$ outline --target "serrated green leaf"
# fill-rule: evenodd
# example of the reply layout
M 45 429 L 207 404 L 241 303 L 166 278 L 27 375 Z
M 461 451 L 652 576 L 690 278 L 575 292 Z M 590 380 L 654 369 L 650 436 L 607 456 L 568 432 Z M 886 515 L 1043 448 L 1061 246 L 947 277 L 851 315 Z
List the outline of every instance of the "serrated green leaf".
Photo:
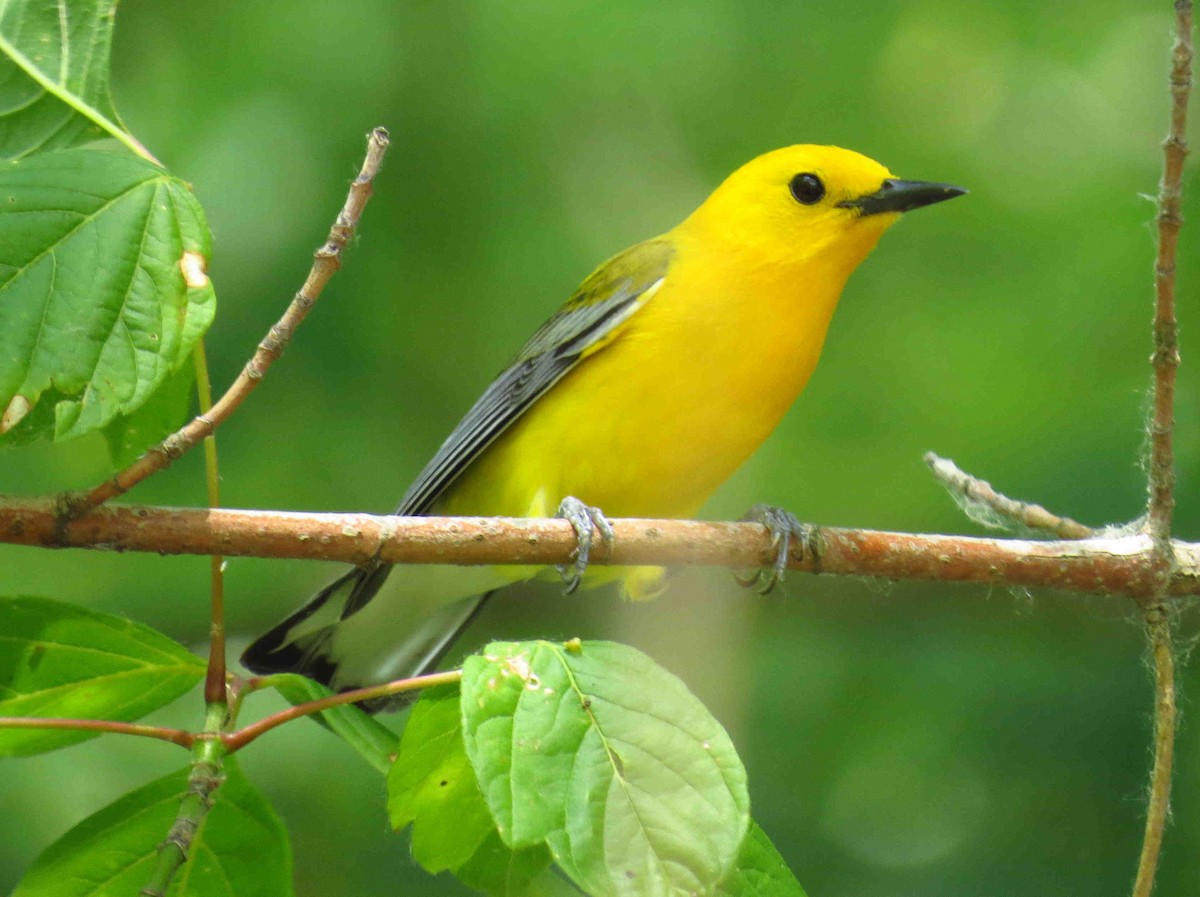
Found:
M 541 845 L 514 851 L 501 840 L 477 784 L 463 745 L 460 700 L 457 686 L 451 685 L 426 690 L 413 708 L 401 742 L 400 751 L 388 777 L 388 810 L 393 827 L 399 830 L 412 823 L 412 850 L 414 858 L 429 872 L 434 873 L 449 869 L 469 887 L 497 897 L 516 897 L 525 893 L 530 882 L 551 864 L 550 852 Z
M 481 787 L 502 836 L 510 846 L 520 847 L 543 843 L 550 834 L 563 828 L 567 790 L 582 742 L 591 730 L 587 714 L 571 704 L 578 705 L 567 668 L 557 660 L 557 647 L 547 642 L 490 644 L 481 656 L 472 656 L 465 662 L 462 695 L 467 750 Z
M 172 373 L 188 363 L 195 342 L 213 321 L 216 295 L 201 269 L 210 252 L 210 238 L 202 210 L 185 183 L 134 156 L 97 150 L 78 149 L 37 155 L 0 166 L 0 443 L 51 436 L 58 441 L 96 430 L 142 406 Z M 183 268 L 193 272 L 189 287 Z
M 523 894 L 517 893 L 511 897 L 582 897 L 587 897 L 575 884 L 555 867 L 551 866 L 530 882 Z
M 154 868 L 158 848 L 173 823 L 188 786 L 186 768 L 137 789 L 78 824 L 41 854 L 13 892 L 12 897 L 125 897 L 138 893 L 148 883 Z M 292 895 L 291 854 L 285 827 L 262 795 L 246 779 L 231 756 L 224 760 L 225 781 L 213 794 L 213 805 L 193 837 L 188 862 L 178 871 L 169 890 L 170 897 L 243 897 L 256 894 Z
M 479 789 L 463 748 L 458 689 L 454 685 L 425 690 L 412 710 L 401 740 L 400 751 L 388 777 L 388 809 L 392 827 L 398 831 L 413 823 L 412 846 L 414 858 L 428 871 L 434 873 L 459 866 L 466 862 L 495 827 Z
M 490 833 L 467 861 L 453 870 L 455 876 L 468 887 L 493 897 L 526 897 L 535 891 L 543 895 L 579 895 L 578 890 L 549 870 L 552 861 L 549 851 L 544 845 L 514 850 L 505 844 L 493 827 Z M 540 884 L 534 888 L 535 880 Z
M 466 751 L 501 835 L 509 845 L 523 846 L 544 839 L 559 866 L 586 892 L 597 897 L 713 894 L 733 867 L 749 822 L 745 772 L 726 733 L 682 683 L 635 649 L 607 642 L 587 642 L 568 647 L 546 642 L 494 643 L 464 664 L 462 698 Z
M 138 458 L 147 448 L 160 442 L 184 423 L 192 404 L 195 384 L 195 367 L 185 363 L 175 372 L 169 375 L 162 385 L 143 404 L 129 415 L 119 416 L 102 429 L 114 469 L 122 469 Z
M 344 741 L 378 771 L 387 774 L 392 767 L 392 762 L 399 740 L 396 733 L 354 705 L 341 705 L 308 717 Z M 332 691 L 305 677 L 295 674 L 278 674 L 270 677 L 271 685 L 286 699 L 295 705 L 332 696 Z
M 741 847 L 735 867 L 718 889 L 717 897 L 806 897 L 805 892 L 770 840 L 760 827 L 752 821 Z
M 0 716 L 69 717 L 133 721 L 189 691 L 204 676 L 204 662 L 158 632 L 123 618 L 40 598 L 0 598 Z M 0 728 L 0 756 L 18 756 L 43 752 L 96 737 L 88 732 Z
M 116 0 L 8 0 L 0 5 L 0 159 L 19 158 L 38 151 L 75 146 L 106 135 L 98 120 L 101 116 L 114 125 L 119 121 L 112 103 L 109 82 L 109 60 Z

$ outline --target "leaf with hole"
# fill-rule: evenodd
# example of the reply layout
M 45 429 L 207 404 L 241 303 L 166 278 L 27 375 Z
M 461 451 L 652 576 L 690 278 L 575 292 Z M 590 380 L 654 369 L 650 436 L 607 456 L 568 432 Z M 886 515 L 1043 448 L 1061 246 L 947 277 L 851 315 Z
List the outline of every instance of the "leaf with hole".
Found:
M 186 184 L 140 159 L 121 153 L 79 149 L 38 155 L 0 166 L 0 444 L 46 437 L 62 440 L 94 431 L 140 408 L 189 358 L 194 345 L 211 323 L 216 309 L 213 288 L 203 270 L 210 253 L 210 237 L 201 207 Z
M 595 897 L 657 897 L 713 894 L 733 868 L 749 821 L 745 772 L 725 731 L 680 681 L 633 648 L 606 642 L 575 642 L 565 645 L 543 642 L 493 643 L 464 664 L 462 707 L 467 754 L 502 838 L 512 847 L 547 843 L 556 862 L 579 887 Z
M 205 675 L 203 661 L 160 633 L 127 619 L 45 599 L 24 597 L 0 599 L 0 716 L 65 717 L 134 721 L 189 691 Z M 93 732 L 0 728 L 0 756 L 28 755 L 47 751 L 95 737 Z

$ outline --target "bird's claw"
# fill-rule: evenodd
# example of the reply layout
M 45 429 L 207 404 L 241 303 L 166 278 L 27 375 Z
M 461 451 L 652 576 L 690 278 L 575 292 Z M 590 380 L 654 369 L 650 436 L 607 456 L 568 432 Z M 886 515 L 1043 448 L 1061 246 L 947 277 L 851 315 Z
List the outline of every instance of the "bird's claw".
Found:
M 783 509 L 765 504 L 759 504 L 752 507 L 741 519 L 748 522 L 757 522 L 766 527 L 771 538 L 771 547 L 776 552 L 773 565 L 759 570 L 748 576 L 734 574 L 738 584 L 748 588 L 755 588 L 759 594 L 769 594 L 784 578 L 789 564 L 792 539 L 796 538 L 802 558 L 806 553 L 817 560 L 820 555 L 819 531 L 815 526 L 802 522 L 793 514 Z
M 588 565 L 591 551 L 594 544 L 593 528 L 600 533 L 600 537 L 606 548 L 611 549 L 615 537 L 613 528 L 602 512 L 600 508 L 588 505 L 571 495 L 562 500 L 555 516 L 567 520 L 575 531 L 577 544 L 572 556 L 573 560 L 570 564 L 556 565 L 564 584 L 564 594 L 572 594 L 577 590 Z

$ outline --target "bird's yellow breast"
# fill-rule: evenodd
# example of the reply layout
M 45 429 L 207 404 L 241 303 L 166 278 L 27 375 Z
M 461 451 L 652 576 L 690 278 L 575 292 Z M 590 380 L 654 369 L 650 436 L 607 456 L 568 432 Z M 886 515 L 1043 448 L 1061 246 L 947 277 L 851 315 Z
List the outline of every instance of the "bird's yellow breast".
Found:
M 791 252 L 779 256 L 754 246 L 719 246 L 719 235 L 691 232 L 687 221 L 668 236 L 676 251 L 662 285 L 605 346 L 588 356 L 534 404 L 450 489 L 442 504 L 443 513 L 467 515 L 549 516 L 564 496 L 573 495 L 613 516 L 691 517 L 722 481 L 728 478 L 769 435 L 805 385 L 817 361 L 836 302 L 848 275 L 875 242 L 852 253 Z

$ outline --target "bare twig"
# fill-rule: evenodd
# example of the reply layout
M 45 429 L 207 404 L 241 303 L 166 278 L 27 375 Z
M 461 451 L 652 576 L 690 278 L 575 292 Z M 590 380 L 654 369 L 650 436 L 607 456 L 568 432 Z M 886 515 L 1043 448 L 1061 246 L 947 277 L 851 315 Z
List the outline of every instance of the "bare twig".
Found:
M 1175 664 L 1169 613 L 1160 605 L 1146 613 L 1146 624 L 1155 673 L 1154 756 L 1149 789 L 1144 837 L 1133 892 L 1134 897 L 1151 897 L 1165 829 L 1170 813 L 1170 798 L 1177 711 L 1176 703 Z
M 332 276 L 340 268 L 342 251 L 351 237 L 372 191 L 372 182 L 379 169 L 389 141 L 387 130 L 377 127 L 369 137 L 366 157 L 359 175 L 352 183 L 346 202 L 323 245 L 317 250 L 307 279 L 279 321 L 273 326 L 239 376 L 208 414 L 201 414 L 156 446 L 150 449 L 131 465 L 83 495 L 70 497 L 63 503 L 67 514 L 72 517 L 82 514 L 125 492 L 150 475 L 165 468 L 209 435 L 231 415 L 265 375 L 271 365 L 282 353 L 297 326 L 304 320 Z
M 1191 0 L 1175 0 L 1176 32 L 1170 74 L 1171 113 L 1168 134 L 1163 144 L 1164 164 L 1158 199 L 1158 248 L 1155 266 L 1155 306 L 1152 362 L 1154 373 L 1153 409 L 1151 417 L 1147 528 L 1154 546 L 1149 565 L 1156 575 L 1156 586 L 1143 603 L 1143 614 L 1155 672 L 1154 750 L 1144 835 L 1132 897 L 1150 897 L 1153 891 L 1165 827 L 1169 816 L 1174 744 L 1177 723 L 1175 672 L 1170 613 L 1165 603 L 1180 559 L 1171 538 L 1175 480 L 1173 449 L 1174 402 L 1176 374 L 1179 363 L 1175 301 L 1176 250 L 1181 226 L 1182 173 L 1187 151 L 1186 130 L 1188 102 L 1192 79 L 1192 39 L 1193 13 Z
M 0 542 L 42 547 L 69 547 L 179 554 L 204 554 L 365 562 L 377 557 L 385 563 L 484 565 L 501 564 L 548 565 L 567 563 L 577 544 L 571 524 L 560 519 L 448 518 L 141 507 L 103 507 L 63 528 L 57 525 L 54 503 L 46 499 L 0 499 Z M 789 569 L 805 572 L 879 577 L 896 580 L 971 582 L 1138 596 L 1152 594 L 1157 581 L 1149 563 L 1152 540 L 1142 534 L 1071 541 L 1036 541 L 885 532 L 821 527 L 817 530 L 818 556 L 794 542 Z M 615 542 L 611 553 L 601 547 L 592 557 L 593 564 L 709 565 L 741 569 L 770 565 L 776 556 L 769 533 L 761 524 L 614 519 Z M 1175 541 L 1178 564 L 1171 577 L 1171 595 L 1200 595 L 1200 545 Z
M 1005 521 L 1027 530 L 1044 533 L 1059 539 L 1085 539 L 1098 535 L 1095 530 L 1071 519 L 1053 514 L 1041 505 L 1017 501 L 995 491 L 991 484 L 964 472 L 952 460 L 939 457 L 931 451 L 923 457 L 934 476 L 951 494 L 971 519 L 985 526 L 1002 529 Z
M 98 733 L 121 734 L 152 738 L 165 741 L 190 749 L 198 737 L 193 733 L 178 729 L 139 724 L 102 720 L 62 718 L 22 717 L 0 717 L 0 729 L 9 728 L 72 730 Z
M 1176 373 L 1179 362 L 1175 300 L 1176 250 L 1181 223 L 1182 171 L 1188 149 L 1186 139 L 1188 99 L 1192 78 L 1192 5 L 1190 0 L 1175 0 L 1176 38 L 1172 53 L 1170 84 L 1172 103 L 1168 136 L 1163 143 L 1164 167 L 1158 198 L 1158 248 L 1155 266 L 1155 312 L 1153 334 L 1154 401 L 1150 429 L 1149 494 L 1148 527 L 1156 542 L 1165 550 L 1169 541 L 1174 504 L 1174 470 L 1173 447 L 1174 400 Z
M 393 695 L 460 681 L 462 674 L 459 669 L 400 680 L 373 686 L 346 691 L 317 700 L 301 703 L 269 716 L 224 737 L 225 746 L 230 753 L 237 751 L 271 729 L 295 719 L 347 704 L 387 697 Z

